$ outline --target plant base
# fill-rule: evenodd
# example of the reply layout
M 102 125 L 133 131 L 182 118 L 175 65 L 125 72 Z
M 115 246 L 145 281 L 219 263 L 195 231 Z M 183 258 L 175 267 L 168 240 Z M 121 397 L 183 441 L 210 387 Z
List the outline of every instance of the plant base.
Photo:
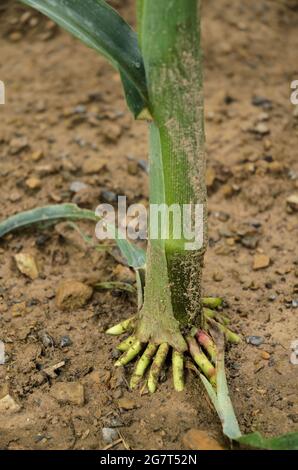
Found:
M 130 334 L 116 348 L 124 354 L 115 363 L 116 367 L 124 366 L 139 357 L 130 381 L 130 389 L 136 388 L 145 377 L 148 369 L 146 381 L 149 392 L 153 393 L 156 391 L 161 373 L 166 360 L 171 350 L 173 382 L 175 390 L 181 392 L 184 388 L 184 382 L 185 360 L 188 354 L 191 359 L 214 387 L 216 386 L 216 368 L 217 354 L 215 342 L 213 341 L 212 332 L 217 329 L 224 333 L 226 341 L 238 344 L 241 340 L 240 336 L 230 330 L 227 325 L 229 320 L 218 309 L 222 304 L 222 300 L 218 298 L 204 298 L 202 301 L 203 307 L 202 324 L 199 328 L 193 327 L 190 334 L 184 338 L 181 333 L 181 337 L 187 346 L 187 352 L 182 352 L 170 346 L 171 342 L 143 342 L 138 333 L 144 328 L 141 324 L 142 318 L 133 317 L 125 320 L 107 330 L 106 334 L 117 336 L 126 333 Z

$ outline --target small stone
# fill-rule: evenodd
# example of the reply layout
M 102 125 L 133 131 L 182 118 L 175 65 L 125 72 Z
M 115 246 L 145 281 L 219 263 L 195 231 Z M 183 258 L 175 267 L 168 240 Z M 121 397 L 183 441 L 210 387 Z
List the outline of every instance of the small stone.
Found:
M 294 308 L 298 308 L 298 300 L 294 299 L 296 300 L 292 300 L 292 307 Z
M 136 403 L 132 400 L 128 398 L 122 397 L 124 398 L 122 398 L 118 400 L 118 404 L 119 408 L 121 408 L 125 410 L 131 410 L 136 408 Z
M 26 137 L 22 137 L 18 138 L 15 138 L 10 141 L 10 153 L 14 155 L 18 154 L 19 153 L 28 147 L 28 141 Z
M 9 194 L 9 200 L 12 202 L 17 202 L 21 200 L 22 196 L 18 191 L 13 191 L 13 192 Z
M 67 347 L 72 345 L 72 342 L 69 336 L 65 335 L 67 336 L 62 336 L 60 340 L 60 347 L 63 348 Z
M 117 202 L 117 194 L 111 191 L 102 191 L 101 194 L 101 196 L 104 202 L 111 203 Z
M 105 163 L 102 162 L 99 158 L 94 156 L 95 157 L 90 157 L 86 159 L 83 163 L 82 168 L 83 173 L 88 174 L 95 174 L 100 173 L 104 168 L 105 170 Z
M 44 155 L 42 150 L 38 150 L 32 153 L 34 154 L 31 155 L 31 159 L 35 162 L 36 162 L 43 158 Z
M 143 160 L 139 160 L 138 163 L 139 166 L 144 172 L 149 173 L 149 165 L 147 161 Z
M 56 295 L 56 304 L 59 309 L 68 311 L 80 308 L 84 306 L 91 297 L 93 293 L 92 288 L 78 281 L 67 280 L 61 283 L 57 290 Z
M 55 343 L 53 338 L 45 331 L 41 332 L 40 331 L 39 336 L 38 334 L 40 340 L 45 348 L 50 347 L 54 347 Z
M 39 274 L 39 272 L 35 258 L 31 254 L 25 253 L 19 253 L 14 256 L 15 260 L 18 268 L 21 273 L 27 276 L 31 279 L 34 280 L 38 278 Z
M 289 208 L 293 210 L 294 211 L 298 211 L 298 194 L 294 194 L 290 196 L 289 196 L 286 201 Z
M 9 35 L 9 39 L 13 42 L 17 42 L 21 40 L 22 38 L 22 34 L 19 32 L 14 32 Z
M 110 141 L 111 142 L 115 142 L 118 140 L 122 133 L 122 129 L 118 124 L 111 122 L 108 123 L 107 122 L 104 128 L 104 133 L 106 140 Z
M 88 185 L 83 182 L 77 181 L 75 181 L 71 183 L 69 189 L 72 192 L 77 193 L 82 190 L 84 189 L 88 189 L 89 187 Z
M 253 270 L 257 270 L 267 268 L 270 264 L 270 257 L 264 254 L 255 254 L 253 262 Z
M 26 303 L 25 301 L 23 302 L 14 304 L 11 310 L 12 316 L 15 317 L 15 318 L 25 316 L 27 312 Z
M 106 444 L 110 444 L 117 440 L 119 437 L 119 435 L 116 429 L 104 427 L 102 430 L 102 435 L 103 439 Z
M 264 338 L 260 336 L 257 336 L 253 335 L 251 336 L 247 336 L 246 339 L 247 343 L 255 346 L 259 346 L 264 343 Z
M 14 413 L 18 412 L 21 408 L 19 404 L 13 399 L 11 395 L 7 394 L 7 395 L 0 399 L 0 413 Z
M 207 432 L 196 429 L 190 429 L 183 437 L 182 441 L 184 446 L 188 449 L 193 450 L 224 450 L 221 444 L 213 437 Z
M 133 271 L 128 267 L 118 264 L 113 270 L 113 274 L 117 277 L 117 281 L 118 280 L 121 282 L 133 284 L 135 283 L 135 275 Z
M 44 177 L 55 173 L 57 172 L 57 168 L 52 164 L 42 164 L 44 165 L 39 165 L 35 167 L 35 171 L 40 177 Z
M 272 101 L 267 98 L 260 96 L 256 95 L 252 97 L 252 103 L 254 106 L 261 107 L 268 110 L 272 108 Z
M 87 187 L 75 193 L 74 197 L 72 198 L 72 202 L 82 207 L 90 208 L 98 205 L 100 194 L 100 190 L 99 188 Z
M 127 170 L 130 175 L 134 175 L 133 176 L 138 174 L 139 167 L 138 164 L 135 160 L 132 160 L 127 163 Z
M 58 382 L 53 385 L 50 390 L 50 394 L 60 403 L 69 403 L 81 406 L 83 405 L 85 400 L 84 393 L 84 388 L 82 384 L 75 382 Z
M 214 275 L 212 276 L 214 281 L 217 282 L 221 282 L 223 280 L 223 276 L 222 273 L 221 273 L 217 271 L 216 271 L 212 274 Z
M 269 129 L 268 125 L 263 122 L 259 122 L 254 128 L 253 131 L 258 134 L 261 135 L 266 135 L 270 133 L 270 129 Z
M 216 178 L 216 174 L 214 169 L 210 167 L 208 167 L 206 171 L 206 184 L 208 188 L 210 188 L 212 187 L 214 183 Z
M 270 355 L 267 351 L 261 351 L 261 355 L 262 359 L 267 360 L 269 360 L 271 356 Z
M 42 184 L 40 179 L 35 177 L 30 177 L 25 181 L 26 187 L 32 190 L 40 189 Z

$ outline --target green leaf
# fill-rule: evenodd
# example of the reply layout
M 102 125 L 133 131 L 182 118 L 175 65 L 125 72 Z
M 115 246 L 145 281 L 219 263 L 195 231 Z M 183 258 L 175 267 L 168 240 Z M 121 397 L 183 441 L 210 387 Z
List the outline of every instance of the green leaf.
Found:
M 244 445 L 251 447 L 269 450 L 298 450 L 298 432 L 290 433 L 283 435 L 271 438 L 264 438 L 259 432 L 255 432 L 250 434 L 244 435 L 237 439 L 238 442 Z
M 201 379 L 222 423 L 223 432 L 229 439 L 236 440 L 241 436 L 241 432 L 239 426 L 234 410 L 230 397 L 227 382 L 224 363 L 224 337 L 222 332 L 213 330 L 212 335 L 215 340 L 217 348 L 216 375 L 216 380 L 217 386 L 216 393 L 209 382 L 205 378 L 201 377 Z
M 144 267 L 146 263 L 146 252 L 141 248 L 131 244 L 131 243 L 126 240 L 121 239 L 117 238 L 117 244 L 123 256 L 126 260 L 128 265 L 133 268 L 135 269 L 139 269 L 144 268 Z
M 94 221 L 98 221 L 98 218 L 93 211 L 81 209 L 74 204 L 62 204 L 60 205 L 52 205 L 34 209 L 14 215 L 0 223 L 0 238 L 6 234 L 15 230 L 27 227 L 37 223 L 53 221 L 60 219 L 69 219 L 73 220 L 86 219 Z
M 103 54 L 113 65 L 120 72 L 128 105 L 136 118 L 147 108 L 147 87 L 144 66 L 142 56 L 138 44 L 137 35 L 118 13 L 103 0 L 20 0 L 25 4 L 39 11 L 47 16 L 52 20 L 79 39 L 88 46 Z
M 15 230 L 28 227 L 37 223 L 44 223 L 61 219 L 76 220 L 90 220 L 96 222 L 100 221 L 93 211 L 79 208 L 76 204 L 62 204 L 60 205 L 52 205 L 34 209 L 12 216 L 0 223 L 0 238 L 9 233 Z M 128 240 L 118 238 L 116 229 L 116 242 L 123 256 L 126 258 L 128 265 L 136 269 L 144 267 L 146 260 L 146 254 L 144 250 L 131 244 Z

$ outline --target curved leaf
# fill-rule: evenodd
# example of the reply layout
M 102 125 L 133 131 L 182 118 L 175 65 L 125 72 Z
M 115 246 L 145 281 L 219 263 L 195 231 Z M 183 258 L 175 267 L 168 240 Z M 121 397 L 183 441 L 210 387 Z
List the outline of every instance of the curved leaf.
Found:
M 103 54 L 121 74 L 125 93 L 130 99 L 127 99 L 128 105 L 136 118 L 142 111 L 147 108 L 147 90 L 144 66 L 142 56 L 138 44 L 137 35 L 118 13 L 103 0 L 21 0 L 22 2 L 46 15 L 63 28 L 74 35 L 88 46 Z
M 58 205 L 52 205 L 34 209 L 20 213 L 10 217 L 4 221 L 0 223 L 0 238 L 9 233 L 15 230 L 30 226 L 36 223 L 40 223 L 62 219 L 68 219 L 73 220 L 86 219 L 96 221 L 98 221 L 98 218 L 92 210 L 81 209 L 75 204 L 60 204 Z
M 0 223 L 0 238 L 9 233 L 15 230 L 27 227 L 37 223 L 44 223 L 61 219 L 74 220 L 90 220 L 95 222 L 99 222 L 99 217 L 97 217 L 93 211 L 79 208 L 76 204 L 60 204 L 58 205 L 52 205 L 34 209 L 17 214 L 12 216 Z M 144 250 L 134 245 L 127 240 L 117 236 L 117 232 L 115 229 L 116 237 L 115 236 L 116 242 L 123 256 L 127 261 L 128 265 L 136 269 L 139 269 L 143 267 L 146 261 L 146 254 Z

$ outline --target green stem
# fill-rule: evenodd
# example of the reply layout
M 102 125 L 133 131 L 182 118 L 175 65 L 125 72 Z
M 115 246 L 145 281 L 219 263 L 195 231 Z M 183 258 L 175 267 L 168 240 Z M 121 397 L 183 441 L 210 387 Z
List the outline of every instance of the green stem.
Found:
M 179 210 L 169 220 L 169 233 L 163 240 L 160 231 L 157 240 L 153 235 L 151 226 L 149 239 L 146 283 L 143 308 L 141 312 L 138 334 L 142 341 L 168 342 L 177 350 L 181 352 L 186 350 L 186 345 L 180 333 L 181 328 L 186 329 L 193 324 L 198 323 L 201 311 L 201 278 L 203 259 L 207 241 L 207 222 L 203 113 L 202 73 L 199 24 L 200 18 L 200 1 L 194 0 L 142 0 L 141 19 L 141 43 L 149 92 L 149 107 L 154 121 L 150 127 L 150 203 L 156 205 L 165 204 L 168 210 L 174 203 Z M 188 204 L 192 211 L 192 223 L 196 205 L 203 209 L 200 221 L 203 231 L 202 238 L 196 246 L 189 246 L 189 241 L 185 233 L 176 234 L 177 226 L 183 227 L 183 211 Z M 150 220 L 154 219 L 151 205 Z

